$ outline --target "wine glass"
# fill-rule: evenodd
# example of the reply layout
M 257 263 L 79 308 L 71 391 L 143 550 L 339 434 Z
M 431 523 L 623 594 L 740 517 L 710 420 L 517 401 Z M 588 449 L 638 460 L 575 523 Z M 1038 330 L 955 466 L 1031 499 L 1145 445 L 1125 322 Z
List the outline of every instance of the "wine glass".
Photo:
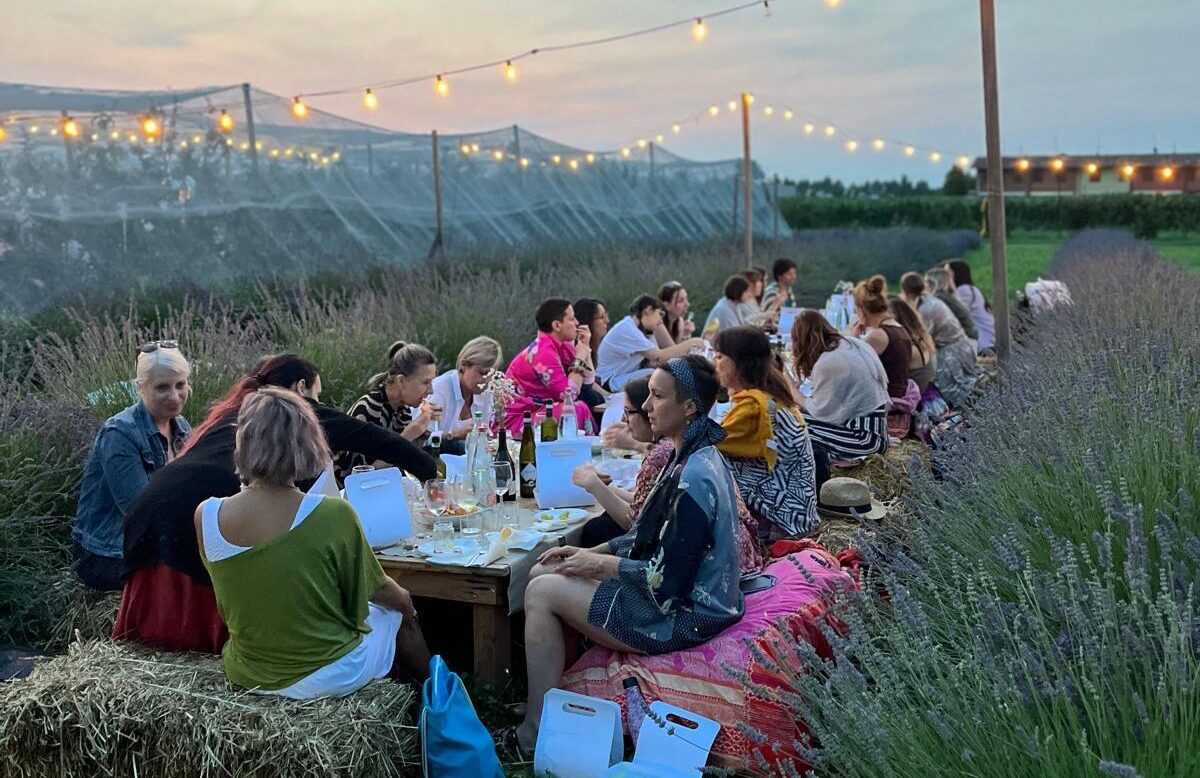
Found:
M 497 461 L 492 463 L 492 472 L 493 490 L 497 498 L 496 510 L 499 514 L 503 508 L 503 518 L 507 520 L 507 508 L 504 504 L 504 497 L 512 491 L 515 486 L 513 468 L 511 463 L 504 461 Z
M 441 479 L 431 479 L 424 484 L 424 496 L 425 504 L 431 514 L 436 516 L 440 516 L 447 506 L 447 485 L 445 481 Z

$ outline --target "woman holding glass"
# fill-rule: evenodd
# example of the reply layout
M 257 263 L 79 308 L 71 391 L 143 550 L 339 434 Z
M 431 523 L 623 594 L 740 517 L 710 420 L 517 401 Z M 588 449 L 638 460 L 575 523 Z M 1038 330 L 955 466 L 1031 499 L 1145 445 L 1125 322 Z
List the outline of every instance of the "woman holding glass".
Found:
M 486 387 L 488 376 L 502 360 L 501 345 L 491 337 L 479 336 L 467 342 L 458 353 L 455 369 L 444 372 L 433 380 L 431 387 L 432 394 L 427 403 L 431 407 L 441 409 L 443 440 L 441 451 L 452 454 L 464 454 L 463 441 L 471 431 L 474 412 L 481 412 L 486 416 L 490 409 L 490 402 Z M 435 432 L 437 428 L 430 425 L 428 432 Z

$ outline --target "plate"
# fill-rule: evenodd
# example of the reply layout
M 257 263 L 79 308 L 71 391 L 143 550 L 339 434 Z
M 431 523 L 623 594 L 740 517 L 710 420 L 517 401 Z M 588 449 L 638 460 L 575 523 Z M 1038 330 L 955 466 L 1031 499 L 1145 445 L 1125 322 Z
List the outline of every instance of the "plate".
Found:
M 533 517 L 535 527 L 557 529 L 587 519 L 589 515 L 588 511 L 578 508 L 567 508 L 563 509 L 549 509 L 536 512 Z
M 454 551 L 449 553 L 435 552 L 435 541 L 429 540 L 418 545 L 416 550 L 426 561 L 436 564 L 463 565 L 473 558 L 479 550 L 472 541 L 466 543 L 456 538 Z

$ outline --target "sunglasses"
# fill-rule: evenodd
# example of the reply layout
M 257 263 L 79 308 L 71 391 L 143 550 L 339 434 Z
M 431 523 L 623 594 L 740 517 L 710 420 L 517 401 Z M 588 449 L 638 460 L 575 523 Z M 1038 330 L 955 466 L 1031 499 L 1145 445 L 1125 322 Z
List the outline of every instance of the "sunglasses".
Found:
M 178 349 L 179 345 L 176 340 L 161 340 L 151 341 L 143 344 L 138 347 L 139 353 L 152 353 L 159 349 Z

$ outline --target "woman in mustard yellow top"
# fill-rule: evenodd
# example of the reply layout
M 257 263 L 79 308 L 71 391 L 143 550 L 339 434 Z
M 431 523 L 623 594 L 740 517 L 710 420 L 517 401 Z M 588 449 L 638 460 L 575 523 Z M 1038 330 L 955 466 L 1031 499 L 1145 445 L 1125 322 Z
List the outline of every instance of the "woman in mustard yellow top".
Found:
M 796 402 L 792 387 L 772 353 L 767 335 L 756 327 L 742 326 L 718 332 L 714 342 L 716 375 L 730 395 L 732 407 L 721 423 L 727 436 L 717 447 L 730 463 L 736 483 L 748 506 L 759 520 L 761 533 L 769 525 L 771 537 L 801 536 L 814 530 L 818 523 L 816 511 L 816 467 L 807 428 Z
M 230 682 L 258 692 L 298 699 L 346 695 L 392 672 L 393 663 L 422 678 L 429 658 L 409 594 L 383 573 L 367 542 L 352 507 L 345 500 L 300 492 L 294 482 L 317 476 L 331 458 L 324 433 L 309 403 L 286 389 L 264 388 L 246 397 L 239 411 L 234 459 L 244 490 L 230 498 L 209 498 L 196 509 L 195 526 L 204 563 L 211 577 L 218 607 L 230 634 L 221 656 Z

